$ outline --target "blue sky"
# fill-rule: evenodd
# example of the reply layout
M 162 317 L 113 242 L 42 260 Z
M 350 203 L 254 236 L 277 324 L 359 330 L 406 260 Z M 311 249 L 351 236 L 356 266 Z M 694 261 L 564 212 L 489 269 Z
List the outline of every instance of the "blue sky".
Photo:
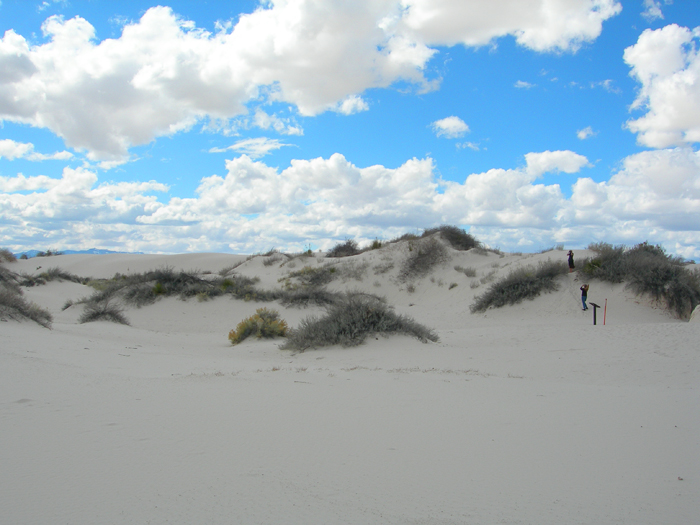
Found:
M 248 253 L 270 249 L 326 248 L 349 237 L 364 243 L 444 223 L 460 225 L 488 245 L 510 251 L 533 251 L 559 244 L 576 249 L 598 241 L 627 245 L 647 240 L 687 258 L 700 258 L 700 4 L 692 0 L 366 0 L 176 1 L 157 4 L 144 1 L 2 0 L 0 7 L 0 231 L 0 246 L 21 250 L 101 248 L 125 251 L 163 252 L 206 251 Z

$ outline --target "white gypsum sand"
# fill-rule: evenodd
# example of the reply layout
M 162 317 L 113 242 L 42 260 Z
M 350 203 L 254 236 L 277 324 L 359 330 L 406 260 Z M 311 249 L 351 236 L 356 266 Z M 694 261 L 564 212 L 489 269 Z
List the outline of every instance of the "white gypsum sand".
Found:
M 126 523 L 444 524 L 469 523 L 548 524 L 577 523 L 684 524 L 695 522 L 700 504 L 700 399 L 698 394 L 700 322 L 688 323 L 621 286 L 592 281 L 588 300 L 608 307 L 593 327 L 591 311 L 581 311 L 579 272 L 561 276 L 559 291 L 481 314 L 469 313 L 474 297 L 489 288 L 488 273 L 496 280 L 515 267 L 566 257 L 564 252 L 518 255 L 449 251 L 450 259 L 420 278 L 402 283 L 398 278 L 408 245 L 401 243 L 343 259 L 301 258 L 264 265 L 265 258 L 212 254 L 182 255 L 66 255 L 4 264 L 13 272 L 35 274 L 53 267 L 84 277 L 104 278 L 168 267 L 211 275 L 240 262 L 239 275 L 260 277 L 259 289 L 281 288 L 289 272 L 334 262 L 338 278 L 328 285 L 329 290 L 357 290 L 384 296 L 395 310 L 438 332 L 440 342 L 424 344 L 406 335 L 369 337 L 362 346 L 321 348 L 300 353 L 279 350 L 282 340 L 248 340 L 231 347 L 227 332 L 260 307 L 274 308 L 293 328 L 307 315 L 323 313 L 321 307 L 285 308 L 276 303 L 235 300 L 226 295 L 203 302 L 166 297 L 151 305 L 123 310 L 130 326 L 100 321 L 78 325 L 81 304 L 62 310 L 64 303 L 91 295 L 92 287 L 60 280 L 23 290 L 25 297 L 50 310 L 54 318 L 51 331 L 29 321 L 0 322 L 0 521 L 4 523 L 70 524 Z M 454 265 L 476 270 L 475 278 L 454 270 Z

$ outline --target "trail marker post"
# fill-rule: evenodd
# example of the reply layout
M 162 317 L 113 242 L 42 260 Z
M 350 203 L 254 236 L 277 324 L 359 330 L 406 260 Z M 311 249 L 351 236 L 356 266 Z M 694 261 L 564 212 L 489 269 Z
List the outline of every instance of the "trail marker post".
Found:
M 596 325 L 597 323 L 597 309 L 601 307 L 595 303 L 591 302 L 591 306 L 593 306 L 593 324 Z

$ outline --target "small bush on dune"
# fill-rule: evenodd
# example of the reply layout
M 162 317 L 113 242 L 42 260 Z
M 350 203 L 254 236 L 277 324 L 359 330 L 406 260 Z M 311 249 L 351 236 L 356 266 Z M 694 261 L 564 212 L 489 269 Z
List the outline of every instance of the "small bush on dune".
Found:
M 40 285 L 44 285 L 48 282 L 55 281 L 67 281 L 82 284 L 86 284 L 92 280 L 89 278 L 83 278 L 65 271 L 57 267 L 53 267 L 37 275 L 33 275 L 23 274 L 21 285 L 27 287 L 31 287 Z
M 241 342 L 253 334 L 258 338 L 266 338 L 283 337 L 286 335 L 288 327 L 286 322 L 279 317 L 278 311 L 261 308 L 256 310 L 254 315 L 240 322 L 235 329 L 230 331 L 228 337 L 232 344 L 235 345 Z
M 410 249 L 409 255 L 403 263 L 398 276 L 399 280 L 403 282 L 412 279 L 421 277 L 427 274 L 437 265 L 443 263 L 448 260 L 449 256 L 447 249 L 440 241 L 434 238 L 426 238 L 417 242 Z
M 21 294 L 20 284 L 21 280 L 20 276 L 1 265 L 0 266 L 0 289 L 4 288 L 8 289 L 14 293 Z
M 77 321 L 82 324 L 85 323 L 99 321 L 107 321 L 127 325 L 131 324 L 129 322 L 123 314 L 123 309 L 107 300 L 100 303 L 92 302 L 87 303 L 83 312 Z
M 296 288 L 290 279 L 297 279 L 298 286 L 307 287 L 319 287 L 329 283 L 337 276 L 337 268 L 332 264 L 327 264 L 319 267 L 305 266 L 302 269 L 289 273 L 287 277 L 280 280 L 285 282 L 285 286 L 289 289 Z
M 47 310 L 25 299 L 21 293 L 21 290 L 10 288 L 3 285 L 0 288 L 0 316 L 6 316 L 14 320 L 18 320 L 29 319 L 49 329 L 53 319 L 51 313 Z
M 562 261 L 553 261 L 549 260 L 540 264 L 537 268 L 527 267 L 514 270 L 504 278 L 494 284 L 483 294 L 475 298 L 475 302 L 469 307 L 472 313 L 485 311 L 491 307 L 495 308 L 518 303 L 525 299 L 533 299 L 543 292 L 550 292 L 558 289 L 558 285 L 554 279 L 558 276 L 568 273 L 568 266 Z
M 424 230 L 423 237 L 432 235 L 437 233 L 451 246 L 457 250 L 464 251 L 472 249 L 480 246 L 480 242 L 476 240 L 476 238 L 469 234 L 464 230 L 455 226 L 445 225 L 441 225 L 441 226 Z
M 596 257 L 584 262 L 583 273 L 591 277 L 615 283 L 626 281 L 628 287 L 638 295 L 649 295 L 655 300 L 662 302 L 680 318 L 688 318 L 694 309 L 700 302 L 700 276 L 684 267 L 683 259 L 668 255 L 662 246 L 649 244 L 645 242 L 628 249 L 623 246 L 614 247 L 602 242 L 587 247 L 596 252 Z
M 8 249 L 4 248 L 0 249 L 0 262 L 16 262 L 17 260 L 16 256 Z
M 438 341 L 438 337 L 434 331 L 423 326 L 406 316 L 398 315 L 387 305 L 375 297 L 358 294 L 348 294 L 340 301 L 328 307 L 326 315 L 320 318 L 312 316 L 302 320 L 298 328 L 290 330 L 287 341 L 280 348 L 300 351 L 324 346 L 341 345 L 345 347 L 361 345 L 369 334 L 407 334 L 415 337 L 423 342 Z
M 332 249 L 327 252 L 326 257 L 330 257 L 334 258 L 341 257 L 345 257 L 359 254 L 361 252 L 358 247 L 358 244 L 355 240 L 349 239 L 341 243 L 336 244 Z

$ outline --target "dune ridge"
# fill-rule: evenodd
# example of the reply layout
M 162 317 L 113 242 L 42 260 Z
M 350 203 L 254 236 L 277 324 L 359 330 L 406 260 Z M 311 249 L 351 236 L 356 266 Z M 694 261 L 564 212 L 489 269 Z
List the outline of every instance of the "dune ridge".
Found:
M 81 300 L 94 292 L 88 285 L 61 279 L 23 290 L 26 298 L 52 313 L 52 328 L 6 319 L 0 325 L 0 380 L 2 428 L 0 506 L 7 523 L 385 523 L 389 524 L 506 523 L 692 523 L 700 506 L 700 417 L 698 340 L 700 323 L 681 320 L 646 296 L 637 296 L 624 285 L 592 280 L 589 301 L 608 306 L 594 327 L 591 312 L 582 312 L 579 289 L 585 278 L 578 271 L 556 277 L 557 289 L 511 306 L 471 314 L 470 307 L 489 285 L 513 270 L 566 259 L 565 251 L 516 254 L 450 248 L 427 271 L 406 275 L 405 261 L 419 248 L 415 239 L 336 259 L 323 254 L 246 256 L 221 254 L 138 255 L 66 255 L 4 264 L 14 272 L 35 275 L 52 267 L 77 276 L 103 280 L 167 267 L 211 279 L 226 268 L 255 281 L 260 291 L 303 288 L 301 269 L 334 269 L 325 289 L 331 293 L 355 292 L 382 297 L 393 310 L 435 331 L 440 340 L 424 343 L 407 335 L 371 336 L 361 346 L 316 348 L 301 352 L 280 350 L 283 339 L 247 339 L 232 347 L 227 333 L 260 307 L 274 308 L 291 328 L 325 311 L 321 305 L 285 306 L 276 301 L 239 300 L 223 295 L 202 300 L 165 296 L 139 308 L 122 305 L 129 326 L 102 321 L 80 324 Z M 590 251 L 576 250 L 577 260 L 595 255 Z

